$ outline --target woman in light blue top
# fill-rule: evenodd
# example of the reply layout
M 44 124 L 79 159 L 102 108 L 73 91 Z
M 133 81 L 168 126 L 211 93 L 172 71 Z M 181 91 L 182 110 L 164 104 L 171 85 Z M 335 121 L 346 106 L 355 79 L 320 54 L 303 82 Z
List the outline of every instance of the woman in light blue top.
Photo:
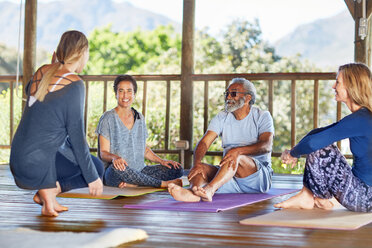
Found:
M 137 84 L 135 79 L 129 75 L 119 75 L 114 82 L 114 89 L 118 104 L 115 108 L 104 113 L 99 122 L 96 132 L 99 136 L 99 155 L 106 165 L 104 176 L 104 183 L 109 186 L 119 187 L 134 186 L 167 187 L 170 182 L 175 183 L 182 186 L 182 179 L 176 179 L 183 175 L 183 170 L 179 163 L 171 160 L 164 160 L 157 156 L 146 144 L 147 132 L 145 120 L 142 114 L 138 113 L 135 109 L 131 107 L 137 91 Z M 145 158 L 160 165 L 146 166 L 144 162 Z

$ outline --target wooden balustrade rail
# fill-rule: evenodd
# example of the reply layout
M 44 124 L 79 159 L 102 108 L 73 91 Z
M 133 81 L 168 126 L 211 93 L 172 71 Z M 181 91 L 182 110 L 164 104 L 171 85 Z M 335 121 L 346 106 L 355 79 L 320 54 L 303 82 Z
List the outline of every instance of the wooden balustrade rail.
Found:
M 238 77 L 245 78 L 252 81 L 261 81 L 267 83 L 267 95 L 268 109 L 273 115 L 274 81 L 284 80 L 291 82 L 291 131 L 290 135 L 291 139 L 291 146 L 295 146 L 296 138 L 296 87 L 302 87 L 298 82 L 305 81 L 313 81 L 314 86 L 313 123 L 314 128 L 318 127 L 319 109 L 319 80 L 335 80 L 336 73 L 253 73 L 249 74 L 194 74 L 192 78 L 195 84 L 202 82 L 204 85 L 204 115 L 203 113 L 204 121 L 203 129 L 205 133 L 208 126 L 208 97 L 208 90 L 211 83 L 215 81 L 225 81 L 226 88 L 231 79 Z M 142 109 L 143 115 L 146 115 L 146 108 L 148 84 L 149 81 L 160 82 L 166 82 L 166 107 L 164 135 L 165 140 L 163 149 L 154 150 L 155 152 L 167 154 L 176 154 L 180 151 L 169 149 L 169 140 L 171 97 L 171 86 L 173 81 L 181 81 L 181 75 L 172 74 L 174 75 L 135 75 L 136 81 L 143 82 Z M 107 110 L 107 106 L 108 82 L 113 81 L 117 75 L 81 75 L 86 85 L 85 119 L 85 126 L 88 118 L 89 86 L 91 82 L 103 82 L 103 112 Z M 0 83 L 8 83 L 11 89 L 9 106 L 10 110 L 10 128 L 9 139 L 11 143 L 14 132 L 14 103 L 15 99 L 14 92 L 16 77 L 13 75 L 0 76 Z M 337 102 L 337 120 L 341 119 L 341 104 Z M 11 144 L 0 144 L 0 149 L 9 149 Z M 211 151 L 206 155 L 221 155 L 221 152 Z M 274 151 L 272 156 L 280 156 L 280 152 Z M 96 151 L 96 148 L 91 148 L 92 151 Z

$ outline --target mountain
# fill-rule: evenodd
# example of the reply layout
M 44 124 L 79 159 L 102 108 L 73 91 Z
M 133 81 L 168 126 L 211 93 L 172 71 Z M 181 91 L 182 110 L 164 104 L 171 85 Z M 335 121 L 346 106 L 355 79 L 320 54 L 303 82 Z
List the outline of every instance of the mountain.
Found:
M 105 26 L 111 23 L 113 31 L 130 31 L 135 29 L 140 26 L 142 29 L 151 30 L 160 25 L 166 25 L 171 24 L 175 27 L 177 31 L 181 31 L 181 24 L 173 21 L 166 17 L 146 10 L 135 7 L 129 3 L 110 0 L 66 0 L 44 3 L 46 2 L 38 2 L 37 19 L 37 41 L 38 49 L 42 48 L 49 53 L 54 50 L 62 33 L 69 29 L 75 29 L 83 31 L 87 36 L 94 28 Z M 348 10 L 330 18 L 320 19 L 308 24 L 298 26 L 293 32 L 285 36 L 274 44 L 275 49 L 278 54 L 282 56 L 289 56 L 300 54 L 302 58 L 311 62 L 322 68 L 334 70 L 338 65 L 353 61 L 354 47 L 354 22 Z M 0 13 L 2 13 L 0 25 L 0 44 L 6 44 L 7 47 L 15 48 L 17 46 L 19 17 L 19 4 L 8 2 L 0 2 Z M 23 20 L 22 22 L 22 33 L 23 31 Z M 38 56 L 42 53 L 38 52 Z M 4 57 L 1 53 L 0 57 Z
M 155 28 L 159 25 L 165 25 L 172 24 L 179 32 L 182 25 L 164 16 L 142 9 L 135 7 L 127 2 L 115 2 L 111 0 L 65 0 L 45 3 L 39 1 L 37 12 L 37 42 L 38 48 L 43 48 L 51 51 L 55 49 L 61 35 L 64 31 L 74 29 L 79 30 L 88 35 L 95 28 L 112 24 L 112 31 L 130 31 L 140 27 L 146 30 L 151 30 Z M 8 2 L 0 2 L 0 12 L 2 15 L 0 25 L 0 43 L 4 43 L 8 46 L 16 47 L 18 40 L 19 12 L 19 4 Z M 22 19 L 22 32 L 23 34 L 24 22 Z
M 295 30 L 278 41 L 274 46 L 278 54 L 282 56 L 288 56 L 295 55 L 299 53 L 303 59 L 306 59 L 320 67 L 330 67 L 333 69 L 342 64 L 354 61 L 353 60 L 354 52 L 354 20 L 348 11 L 344 11 L 332 17 L 324 19 L 320 19 L 308 24 L 300 25 Z

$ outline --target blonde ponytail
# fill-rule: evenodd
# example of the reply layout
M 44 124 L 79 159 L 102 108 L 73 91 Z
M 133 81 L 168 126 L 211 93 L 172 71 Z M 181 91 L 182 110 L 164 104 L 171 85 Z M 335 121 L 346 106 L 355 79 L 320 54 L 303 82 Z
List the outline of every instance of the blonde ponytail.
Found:
M 69 64 L 74 63 L 80 59 L 84 53 L 89 47 L 88 41 L 85 35 L 79 31 L 74 30 L 66 32 L 62 35 L 56 50 L 56 56 L 59 62 L 57 62 L 51 65 L 48 70 L 43 77 L 41 81 L 35 94 L 35 98 L 41 102 L 45 99 L 46 94 L 48 93 L 48 88 L 53 76 L 56 74 L 57 70 L 61 69 L 64 64 Z
M 53 76 L 56 72 L 61 66 L 61 64 L 57 62 L 57 63 L 52 64 L 51 66 L 42 78 L 41 82 L 39 83 L 38 88 L 34 96 L 38 101 L 43 102 L 45 97 L 48 92 L 48 88 Z

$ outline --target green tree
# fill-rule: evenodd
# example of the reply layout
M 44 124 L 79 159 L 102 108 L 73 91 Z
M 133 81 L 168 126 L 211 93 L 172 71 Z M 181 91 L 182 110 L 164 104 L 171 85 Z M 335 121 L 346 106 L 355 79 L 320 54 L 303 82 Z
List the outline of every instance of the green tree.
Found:
M 162 54 L 172 48 L 181 48 L 181 40 L 180 35 L 175 32 L 173 26 L 160 26 L 151 31 L 143 31 L 140 29 L 130 32 L 115 32 L 111 31 L 111 25 L 105 27 L 96 29 L 93 31 L 89 37 L 90 53 L 90 59 L 85 71 L 88 74 L 122 74 L 130 71 L 138 73 L 139 68 L 150 60 L 160 56 Z

